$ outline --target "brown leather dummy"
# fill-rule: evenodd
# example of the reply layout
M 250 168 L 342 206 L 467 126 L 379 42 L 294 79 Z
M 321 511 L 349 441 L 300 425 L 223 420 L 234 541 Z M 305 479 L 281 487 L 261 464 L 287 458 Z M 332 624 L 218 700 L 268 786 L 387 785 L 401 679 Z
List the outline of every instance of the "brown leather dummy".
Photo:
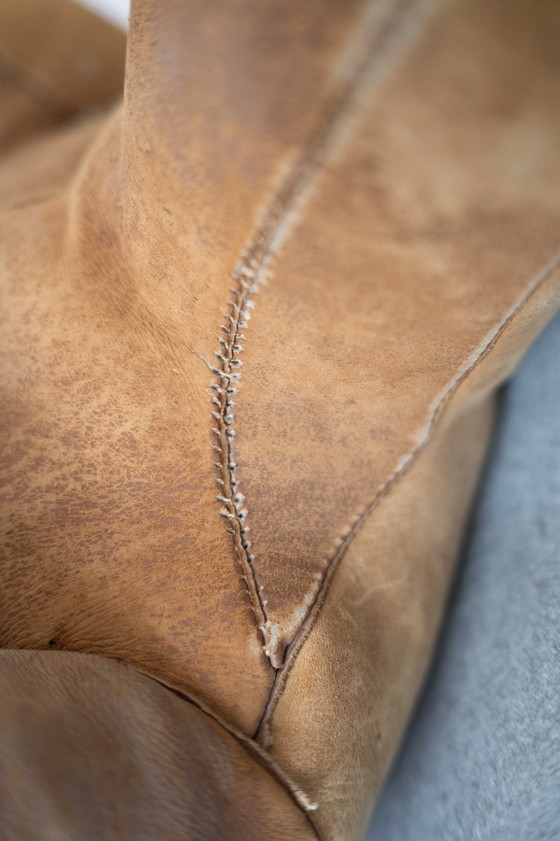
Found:
M 0 275 L 2 294 L 2 537 L 0 628 L 0 654 L 3 802 L 2 839 L 62 838 L 67 839 L 243 839 L 359 841 L 425 674 L 492 423 L 495 392 L 560 302 L 560 7 L 552 0 L 267 0 L 133 0 L 122 104 L 123 37 L 65 0 L 0 0 Z

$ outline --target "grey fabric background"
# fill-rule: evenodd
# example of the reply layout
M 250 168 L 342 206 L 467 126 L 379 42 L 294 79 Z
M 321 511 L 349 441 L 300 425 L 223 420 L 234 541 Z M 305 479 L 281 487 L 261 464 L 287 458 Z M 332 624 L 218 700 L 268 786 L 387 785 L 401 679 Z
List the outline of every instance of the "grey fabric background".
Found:
M 403 750 L 379 803 L 367 841 L 560 841 L 560 319 L 558 315 L 534 345 L 515 377 L 504 391 L 499 422 L 472 523 L 463 561 L 436 662 Z

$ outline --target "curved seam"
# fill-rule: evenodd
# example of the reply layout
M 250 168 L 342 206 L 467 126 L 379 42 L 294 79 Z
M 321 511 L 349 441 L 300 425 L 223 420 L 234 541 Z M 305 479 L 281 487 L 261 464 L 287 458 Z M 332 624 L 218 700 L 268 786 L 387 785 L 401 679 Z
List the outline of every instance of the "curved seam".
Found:
M 338 549 L 327 563 L 314 600 L 289 645 L 284 665 L 277 672 L 262 719 L 254 737 L 265 746 L 269 743 L 269 731 L 270 721 L 296 657 L 315 624 L 338 566 L 354 540 L 378 505 L 408 471 L 432 439 L 434 430 L 451 398 L 467 378 L 489 354 L 516 316 L 530 299 L 560 268 L 560 253 L 557 253 L 533 279 L 522 294 L 503 317 L 495 329 L 489 333 L 432 402 L 428 410 L 427 420 L 415 447 L 401 458 L 396 468 L 373 498 L 356 518 L 350 530 L 343 536 L 338 538 Z
M 125 667 L 153 681 L 199 709 L 233 737 L 259 765 L 283 787 L 294 802 L 304 813 L 315 832 L 318 841 L 324 841 L 319 829 L 311 813 L 317 808 L 302 788 L 295 783 L 260 745 L 228 723 L 211 708 L 197 698 L 143 669 L 126 658 L 94 652 L 65 648 L 56 648 L 56 652 L 89 657 L 93 662 L 100 658 L 120 663 Z M 8 649 L 2 650 L 18 652 L 23 651 L 48 653 L 50 649 Z
M 194 696 L 156 676 L 121 658 L 113 658 L 119 660 L 128 667 L 152 680 L 184 700 L 194 705 L 234 738 L 255 761 L 284 788 L 292 800 L 305 815 L 312 827 L 319 841 L 323 841 L 323 837 L 312 814 L 318 807 L 300 786 L 293 781 L 290 777 L 263 747 L 241 731 L 231 725 L 210 707 Z
M 351 113 L 358 89 L 375 73 L 375 82 L 380 82 L 390 61 L 408 41 L 412 24 L 416 23 L 419 9 L 431 4 L 434 0 L 391 0 L 381 6 L 366 4 L 364 12 L 376 14 L 369 23 L 369 32 L 364 39 L 363 25 L 356 28 L 361 48 L 346 77 L 328 99 L 300 155 L 262 216 L 257 232 L 242 254 L 232 275 L 236 285 L 231 291 L 232 295 L 215 356 L 218 362 L 211 364 L 204 360 L 217 379 L 211 383 L 215 442 L 217 481 L 220 491 L 217 498 L 221 505 L 220 515 L 227 521 L 236 557 L 256 624 L 261 636 L 263 650 L 273 668 L 278 669 L 283 666 L 286 644 L 280 637 L 280 629 L 268 616 L 265 589 L 254 568 L 244 496 L 240 491 L 234 448 L 234 398 L 242 364 L 239 356 L 243 349 L 243 329 L 247 328 L 254 305 L 253 297 L 266 277 L 271 261 L 286 238 L 295 216 Z

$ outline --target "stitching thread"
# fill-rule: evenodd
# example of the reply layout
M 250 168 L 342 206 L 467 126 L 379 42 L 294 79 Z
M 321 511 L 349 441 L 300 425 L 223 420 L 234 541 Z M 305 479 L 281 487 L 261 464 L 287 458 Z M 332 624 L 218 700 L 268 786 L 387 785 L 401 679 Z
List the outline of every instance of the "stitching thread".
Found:
M 235 433 L 233 426 L 234 395 L 238 392 L 235 383 L 241 378 L 238 370 L 244 364 L 238 357 L 243 350 L 241 342 L 244 338 L 242 330 L 246 328 L 254 302 L 249 296 L 257 291 L 257 283 L 262 280 L 266 264 L 266 240 L 262 235 L 257 237 L 240 260 L 232 277 L 239 285 L 231 289 L 232 297 L 228 302 L 230 309 L 221 328 L 224 335 L 218 338 L 220 349 L 214 352 L 219 364 L 209 366 L 218 379 L 209 386 L 215 392 L 211 401 L 214 407 L 211 413 L 217 424 L 211 429 L 217 439 L 213 447 L 219 458 L 213 463 L 219 474 L 216 480 L 221 492 L 215 498 L 223 505 L 219 514 L 228 521 L 228 530 L 232 538 L 241 573 L 254 617 L 263 639 L 263 649 L 270 658 L 266 633 L 267 628 L 266 601 L 262 596 L 262 589 L 258 586 L 252 565 L 254 558 L 248 536 L 249 529 L 245 521 L 247 512 L 244 506 L 244 495 L 238 490 L 237 467 L 234 460 L 233 441 Z
M 231 290 L 232 296 L 219 339 L 219 348 L 215 353 L 217 364 L 206 363 L 217 379 L 209 386 L 214 390 L 212 416 L 217 424 L 212 428 L 216 441 L 213 447 L 218 457 L 214 463 L 218 472 L 217 483 L 220 489 L 217 499 L 221 504 L 220 514 L 227 522 L 249 601 L 262 639 L 263 650 L 273 668 L 281 669 L 287 645 L 279 639 L 279 628 L 269 620 L 263 585 L 257 580 L 247 522 L 247 514 L 235 460 L 234 398 L 240 376 L 243 331 L 247 326 L 255 303 L 252 297 L 266 278 L 272 260 L 285 240 L 296 214 L 327 154 L 335 144 L 350 116 L 360 87 L 375 72 L 378 83 L 395 54 L 409 35 L 410 24 L 416 24 L 418 7 L 430 6 L 435 0 L 389 0 L 385 3 L 366 6 L 369 30 L 366 39 L 363 33 L 363 20 L 357 28 L 357 37 L 362 45 L 359 54 L 325 105 L 323 112 L 302 151 L 262 218 L 255 237 L 248 243 L 232 275 L 237 285 Z

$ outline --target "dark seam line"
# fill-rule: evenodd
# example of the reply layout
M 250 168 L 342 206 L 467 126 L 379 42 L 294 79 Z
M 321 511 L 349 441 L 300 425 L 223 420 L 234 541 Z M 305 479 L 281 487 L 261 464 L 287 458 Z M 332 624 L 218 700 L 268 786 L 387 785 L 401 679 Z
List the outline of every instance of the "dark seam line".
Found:
M 248 326 L 250 315 L 248 308 L 254 306 L 250 294 L 256 292 L 278 247 L 278 242 L 305 191 L 309 188 L 333 142 L 336 131 L 349 113 L 358 86 L 372 71 L 383 68 L 394 37 L 400 34 L 408 12 L 426 0 L 396 0 L 381 22 L 376 21 L 368 42 L 349 77 L 341 83 L 337 92 L 330 97 L 300 156 L 265 212 L 256 234 L 242 255 L 232 276 L 238 285 L 233 291 L 226 323 L 223 327 L 225 338 L 219 338 L 220 349 L 214 353 L 219 362 L 214 366 L 207 363 L 218 380 L 210 385 L 215 391 L 212 401 L 216 408 L 212 413 L 216 423 L 212 430 L 217 439 L 213 449 L 219 454 L 216 463 L 220 493 L 217 498 L 223 506 L 220 513 L 227 521 L 241 575 L 255 620 L 262 639 L 263 650 L 274 669 L 282 668 L 286 645 L 280 641 L 267 616 L 265 590 L 254 569 L 243 497 L 239 490 L 233 448 L 234 428 L 233 397 L 236 393 L 235 383 L 240 377 L 238 370 L 243 364 L 238 357 L 243 348 L 239 343 L 244 337 L 241 330 Z
M 282 769 L 265 749 L 251 738 L 229 724 L 211 708 L 191 695 L 167 683 L 163 680 L 143 670 L 132 663 L 121 658 L 115 658 L 128 667 L 150 679 L 175 695 L 199 709 L 235 739 L 252 758 L 284 788 L 294 803 L 305 815 L 312 827 L 319 841 L 324 841 L 323 837 L 313 815 L 313 811 L 316 807 L 305 793 Z
M 239 742 L 242 747 L 284 788 L 300 810 L 304 812 L 315 832 L 319 841 L 324 841 L 314 818 L 310 812 L 315 808 L 306 794 L 283 770 L 273 759 L 267 751 L 249 737 L 230 725 L 212 709 L 196 698 L 146 671 L 124 657 L 83 650 L 65 648 L 55 650 L 71 656 L 75 654 L 91 658 L 92 662 L 105 659 L 119 663 L 124 667 L 151 680 L 199 709 Z M 98 679 L 108 680 L 93 665 L 90 670 Z M 33 649 L 33 651 L 47 653 L 53 649 Z M 8 651 L 31 651 L 31 649 L 4 649 Z
M 325 599 L 331 582 L 339 565 L 354 539 L 379 504 L 408 472 L 419 456 L 430 443 L 435 429 L 449 402 L 463 383 L 493 349 L 516 316 L 531 298 L 560 268 L 560 254 L 557 254 L 539 273 L 499 326 L 489 341 L 472 362 L 456 378 L 451 380 L 452 384 L 442 397 L 429 420 L 428 430 L 420 443 L 411 453 L 405 464 L 394 473 L 363 511 L 352 528 L 344 538 L 327 566 L 319 591 L 305 619 L 288 646 L 285 664 L 277 672 L 264 713 L 254 738 L 265 746 L 269 740 L 268 731 L 271 719 L 294 661 L 313 628 Z
M 67 112 L 72 107 L 70 103 L 65 103 L 63 99 L 53 90 L 48 85 L 14 63 L 12 59 L 0 48 L 0 78 L 12 85 L 43 109 L 57 115 Z

